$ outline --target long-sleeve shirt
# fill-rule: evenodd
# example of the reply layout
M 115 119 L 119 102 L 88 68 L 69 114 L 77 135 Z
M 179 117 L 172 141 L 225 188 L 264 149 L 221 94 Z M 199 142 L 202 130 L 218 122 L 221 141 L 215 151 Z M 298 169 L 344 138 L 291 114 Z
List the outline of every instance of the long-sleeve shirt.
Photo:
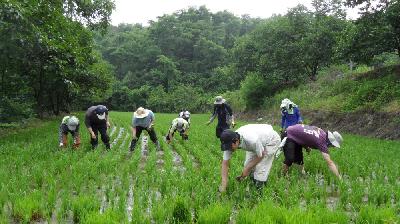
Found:
M 291 111 L 286 110 L 282 111 L 282 113 L 281 128 L 287 129 L 286 128 L 288 127 L 299 123 L 303 121 L 302 120 L 298 107 L 294 107 Z
M 231 107 L 227 104 L 224 103 L 219 105 L 214 105 L 214 108 L 213 113 L 210 119 L 210 123 L 211 122 L 215 119 L 216 115 L 218 118 L 218 125 L 229 125 L 231 121 L 233 114 Z
M 176 131 L 176 130 L 180 132 L 185 131 L 188 129 L 189 129 L 189 124 L 185 119 L 181 118 L 175 118 L 172 122 L 169 132 L 170 133 L 172 133 Z M 179 123 L 180 121 L 182 125 L 180 126 L 179 127 Z

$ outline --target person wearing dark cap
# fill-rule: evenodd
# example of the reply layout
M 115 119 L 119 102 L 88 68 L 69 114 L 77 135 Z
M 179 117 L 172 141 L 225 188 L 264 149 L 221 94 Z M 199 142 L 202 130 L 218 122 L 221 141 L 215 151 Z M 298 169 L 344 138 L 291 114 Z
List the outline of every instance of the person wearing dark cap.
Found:
M 230 164 L 230 160 L 233 153 L 239 148 L 243 149 L 246 153 L 246 157 L 243 170 L 240 176 L 236 176 L 236 180 L 240 182 L 250 175 L 257 188 L 262 188 L 266 182 L 275 156 L 274 156 L 281 142 L 279 134 L 273 130 L 272 126 L 267 124 L 249 124 L 239 128 L 235 131 L 228 129 L 223 131 L 220 136 L 221 144 L 221 149 L 223 152 L 223 159 L 221 165 L 221 184 L 219 188 L 219 192 L 225 192 L 228 184 L 228 172 Z
M 300 165 L 301 171 L 305 175 L 302 147 L 308 148 L 318 149 L 321 153 L 331 171 L 340 179 L 342 178 L 338 171 L 337 167 L 330 157 L 328 147 L 333 147 L 339 148 L 343 140 L 342 136 L 337 132 L 325 131 L 318 127 L 314 126 L 310 126 L 302 124 L 299 124 L 288 127 L 286 131 L 286 137 L 282 140 L 283 150 L 285 158 L 283 166 L 283 173 L 286 174 L 290 166 L 294 163 Z
M 231 108 L 226 102 L 226 100 L 221 96 L 217 96 L 215 99 L 213 113 L 210 119 L 205 125 L 209 125 L 214 120 L 216 116 L 218 117 L 218 121 L 216 129 L 216 134 L 217 138 L 220 138 L 221 133 L 225 130 L 230 128 L 232 125 L 232 129 L 235 125 L 234 118 L 232 109 Z
M 109 137 L 107 133 L 107 130 L 110 126 L 108 115 L 108 108 L 102 105 L 96 105 L 98 106 L 93 106 L 89 107 L 85 115 L 85 124 L 87 128 L 91 138 L 91 144 L 93 149 L 97 148 L 98 142 L 98 132 L 100 132 L 101 138 L 107 150 L 111 149 L 110 148 Z

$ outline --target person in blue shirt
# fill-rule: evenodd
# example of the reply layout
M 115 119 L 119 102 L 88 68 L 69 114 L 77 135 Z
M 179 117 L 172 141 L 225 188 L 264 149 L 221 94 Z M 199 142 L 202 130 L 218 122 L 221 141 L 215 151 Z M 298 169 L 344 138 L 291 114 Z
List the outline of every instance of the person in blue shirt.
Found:
M 288 99 L 283 99 L 280 107 L 281 109 L 281 113 L 282 117 L 281 124 L 281 132 L 284 133 L 286 129 L 290 126 L 303 123 L 299 108 L 298 107 L 298 106 Z

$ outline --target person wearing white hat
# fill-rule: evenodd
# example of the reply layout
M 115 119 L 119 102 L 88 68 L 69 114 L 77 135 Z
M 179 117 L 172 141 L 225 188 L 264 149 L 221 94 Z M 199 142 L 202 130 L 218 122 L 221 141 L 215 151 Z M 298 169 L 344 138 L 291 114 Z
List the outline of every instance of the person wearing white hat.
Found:
M 172 121 L 171 126 L 166 137 L 166 140 L 168 144 L 173 140 L 173 136 L 176 130 L 177 131 L 178 131 L 183 140 L 188 140 L 189 123 L 183 118 L 179 117 L 180 118 L 176 118 Z
M 281 141 L 286 143 L 284 143 L 283 150 L 285 158 L 283 166 L 283 171 L 285 175 L 288 171 L 289 167 L 294 163 L 300 165 L 302 173 L 305 174 L 304 167 L 303 154 L 302 149 L 303 147 L 307 148 L 318 149 L 321 153 L 331 171 L 340 179 L 342 178 L 338 171 L 337 167 L 330 157 L 328 147 L 335 146 L 333 147 L 339 148 L 343 140 L 342 136 L 337 132 L 325 131 L 318 127 L 314 126 L 310 126 L 301 124 L 291 126 L 286 129 L 286 137 Z
M 107 150 L 111 149 L 110 148 L 109 137 L 107 133 L 107 130 L 110 126 L 108 115 L 108 108 L 103 105 L 96 105 L 98 106 L 93 106 L 89 107 L 85 115 L 85 124 L 87 128 L 91 138 L 91 144 L 93 149 L 97 148 L 98 142 L 98 132 L 100 132 L 101 138 Z
M 302 118 L 300 114 L 300 110 L 299 110 L 298 106 L 288 99 L 286 98 L 283 100 L 282 100 L 280 108 L 281 110 L 281 117 L 282 115 L 281 122 L 281 133 L 282 133 L 290 126 L 297 124 L 302 124 Z
M 63 118 L 59 128 L 59 146 L 62 147 L 66 147 L 68 142 L 67 139 L 68 133 L 72 133 L 71 134 L 74 140 L 73 148 L 78 148 L 80 144 L 79 127 L 79 120 L 77 117 L 73 116 L 65 116 Z
M 155 116 L 153 112 L 151 110 L 143 108 L 144 107 L 139 107 L 133 114 L 131 128 L 133 138 L 130 145 L 130 151 L 133 152 L 135 148 L 137 142 L 143 130 L 147 131 L 153 143 L 156 144 L 157 150 L 161 150 L 160 144 L 157 138 L 156 133 L 154 129 L 154 124 Z
M 190 126 L 190 112 L 188 110 L 184 109 L 178 114 L 178 117 L 185 119 L 188 123 Z
M 214 117 L 218 117 L 218 122 L 216 128 L 216 134 L 217 138 L 220 138 L 221 133 L 225 130 L 230 128 L 234 128 L 235 124 L 234 119 L 233 112 L 230 106 L 227 104 L 225 98 L 224 100 L 222 96 L 217 96 L 215 99 L 213 113 L 210 119 L 205 125 L 209 125 L 216 118 Z

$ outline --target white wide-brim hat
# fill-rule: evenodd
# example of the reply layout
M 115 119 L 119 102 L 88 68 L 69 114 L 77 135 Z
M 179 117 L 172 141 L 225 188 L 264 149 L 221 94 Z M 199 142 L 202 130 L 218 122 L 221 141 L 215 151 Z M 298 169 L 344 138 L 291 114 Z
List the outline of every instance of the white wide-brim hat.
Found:
M 328 131 L 328 138 L 332 145 L 338 148 L 340 148 L 340 144 L 342 143 L 343 139 L 341 135 L 336 131 L 335 130 L 332 134 L 332 132 Z
M 143 118 L 148 116 L 149 114 L 149 110 L 142 108 L 144 107 L 139 107 L 134 113 L 134 117 L 137 118 Z
M 289 99 L 285 98 L 286 99 L 282 100 L 280 107 L 281 108 L 287 108 L 290 106 L 288 105 L 292 103 Z
M 222 104 L 226 102 L 225 98 L 224 100 L 222 96 L 217 96 L 215 99 L 214 104 Z

